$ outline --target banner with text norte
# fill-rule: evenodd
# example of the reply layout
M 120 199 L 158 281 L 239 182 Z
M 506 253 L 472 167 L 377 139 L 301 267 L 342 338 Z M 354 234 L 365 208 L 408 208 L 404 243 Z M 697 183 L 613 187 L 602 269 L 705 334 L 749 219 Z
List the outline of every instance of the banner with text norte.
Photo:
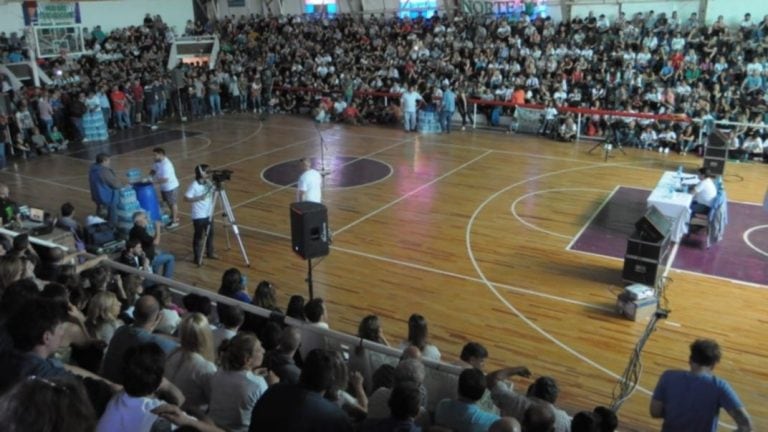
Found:
M 26 26 L 34 25 L 39 26 L 61 26 L 72 25 L 81 23 L 80 9 L 78 3 L 49 3 L 33 1 L 24 1 L 22 4 L 23 15 Z

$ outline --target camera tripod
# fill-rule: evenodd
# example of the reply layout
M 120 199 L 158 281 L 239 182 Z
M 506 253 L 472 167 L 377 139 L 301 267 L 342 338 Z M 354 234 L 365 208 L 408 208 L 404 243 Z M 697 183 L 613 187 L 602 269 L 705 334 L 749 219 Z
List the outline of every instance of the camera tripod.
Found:
M 220 201 L 222 209 L 222 215 L 226 217 L 228 223 L 238 243 L 240 251 L 247 266 L 250 267 L 250 261 L 243 241 L 225 188 L 222 183 L 214 183 L 214 191 L 210 213 L 208 218 L 209 222 L 203 239 L 197 264 L 202 266 L 203 254 L 206 249 L 209 234 L 215 221 L 216 209 Z M 225 230 L 226 234 L 227 249 L 231 248 L 229 236 L 229 232 Z
M 619 149 L 623 155 L 627 155 L 622 146 L 619 134 L 619 130 L 612 126 L 611 129 L 611 136 L 607 137 L 603 142 L 598 141 L 588 152 L 588 154 L 592 154 L 594 150 L 602 146 L 604 155 L 604 161 L 607 161 L 614 147 Z

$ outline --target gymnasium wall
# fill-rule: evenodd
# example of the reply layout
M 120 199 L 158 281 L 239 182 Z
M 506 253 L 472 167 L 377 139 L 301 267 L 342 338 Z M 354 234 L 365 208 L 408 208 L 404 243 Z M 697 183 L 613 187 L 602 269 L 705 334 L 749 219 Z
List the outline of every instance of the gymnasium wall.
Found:
M 157 14 L 161 15 L 164 21 L 176 29 L 179 33 L 183 32 L 187 20 L 193 18 L 193 0 L 113 0 L 109 1 L 91 1 L 79 3 L 83 26 L 90 28 L 100 25 L 106 31 L 119 27 L 124 27 L 141 24 L 146 13 Z M 21 3 L 7 3 L 0 6 L 0 31 L 11 32 L 20 31 L 24 26 Z
M 633 0 L 621 2 L 609 0 L 571 0 L 571 16 L 586 16 L 589 11 L 593 11 L 596 15 L 604 14 L 613 20 L 621 11 L 630 16 L 637 12 L 645 12 L 649 10 L 670 13 L 676 9 L 681 19 L 685 19 L 693 12 L 699 12 L 701 2 L 705 1 L 707 22 L 711 22 L 719 15 L 723 15 L 728 23 L 737 24 L 746 12 L 751 12 L 755 21 L 761 20 L 764 15 L 768 15 L 768 0 L 741 0 L 737 2 L 730 0 L 677 0 L 673 1 L 653 0 Z M 178 32 L 182 32 L 187 20 L 193 18 L 193 0 L 108 0 L 80 2 L 81 15 L 85 26 L 90 28 L 100 24 L 105 30 L 137 24 L 141 22 L 145 13 L 160 14 L 166 22 L 175 27 Z M 337 0 L 338 10 L 343 13 L 350 11 L 350 1 L 354 4 L 363 6 L 363 10 L 378 14 L 384 11 L 392 13 L 399 9 L 399 0 Z M 0 4 L 0 31 L 11 32 L 20 30 L 24 27 L 20 3 Z M 245 7 L 228 7 L 228 0 L 219 0 L 219 15 L 247 15 L 252 13 L 263 14 L 267 12 L 265 0 L 245 0 Z M 283 0 L 283 14 L 302 14 L 304 7 L 304 0 Z M 557 22 L 561 19 L 561 3 L 565 0 L 549 0 L 548 14 Z M 455 8 L 455 0 L 437 0 L 438 9 Z M 279 0 L 273 0 L 275 8 Z

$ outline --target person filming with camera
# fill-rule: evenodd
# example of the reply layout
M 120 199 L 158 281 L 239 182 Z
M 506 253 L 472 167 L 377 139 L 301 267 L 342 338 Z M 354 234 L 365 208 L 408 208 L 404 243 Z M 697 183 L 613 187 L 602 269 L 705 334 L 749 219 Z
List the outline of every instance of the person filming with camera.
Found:
M 214 229 L 210 218 L 213 204 L 214 186 L 209 179 L 209 165 L 205 164 L 200 164 L 195 167 L 195 180 L 190 184 L 185 193 L 184 200 L 192 204 L 191 210 L 191 214 L 194 230 L 193 243 L 194 261 L 198 266 L 202 264 L 201 256 L 203 252 L 203 244 L 205 243 L 206 254 L 209 259 L 216 259 L 213 242 L 214 234 Z

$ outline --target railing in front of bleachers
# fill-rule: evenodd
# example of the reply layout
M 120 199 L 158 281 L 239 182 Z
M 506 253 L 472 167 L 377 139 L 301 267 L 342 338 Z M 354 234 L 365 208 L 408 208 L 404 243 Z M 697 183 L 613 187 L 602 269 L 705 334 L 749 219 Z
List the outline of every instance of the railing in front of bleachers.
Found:
M 356 370 L 363 374 L 367 387 L 371 383 L 374 370 L 383 364 L 396 365 L 403 351 L 337 331 L 319 328 L 308 323 L 218 294 L 209 290 L 189 285 L 178 281 L 142 271 L 110 260 L 105 260 L 104 264 L 116 271 L 137 274 L 153 282 L 167 286 L 177 294 L 185 295 L 192 293 L 207 297 L 215 303 L 222 303 L 233 306 L 239 306 L 246 312 L 284 324 L 301 329 L 303 339 L 302 344 L 324 347 L 342 352 L 349 360 L 351 370 Z M 443 398 L 455 396 L 461 367 L 424 358 L 423 362 L 427 372 L 424 384 L 429 394 L 428 409 L 434 412 L 435 405 Z M 307 340 L 308 336 L 315 340 Z
M 577 128 L 577 141 L 586 135 L 582 131 L 585 116 L 620 117 L 626 118 L 647 119 L 658 121 L 688 123 L 695 121 L 701 123 L 698 119 L 694 120 L 683 114 L 655 114 L 651 113 L 619 111 L 565 106 L 556 108 L 560 115 L 567 114 L 574 115 Z M 479 128 L 478 119 L 482 107 L 522 108 L 529 110 L 541 111 L 542 116 L 545 106 L 538 104 L 517 104 L 510 101 L 488 100 L 477 98 L 466 98 L 467 111 L 472 111 L 472 129 Z M 401 93 L 378 91 L 355 91 L 355 97 L 371 97 L 383 99 L 385 107 L 389 104 L 390 99 L 399 100 Z M 323 90 L 314 88 L 298 87 L 275 87 L 281 91 L 300 92 L 315 94 L 343 94 L 343 91 L 337 89 L 331 90 Z M 456 121 L 456 113 L 452 120 Z M 457 104 L 461 102 L 457 100 Z

